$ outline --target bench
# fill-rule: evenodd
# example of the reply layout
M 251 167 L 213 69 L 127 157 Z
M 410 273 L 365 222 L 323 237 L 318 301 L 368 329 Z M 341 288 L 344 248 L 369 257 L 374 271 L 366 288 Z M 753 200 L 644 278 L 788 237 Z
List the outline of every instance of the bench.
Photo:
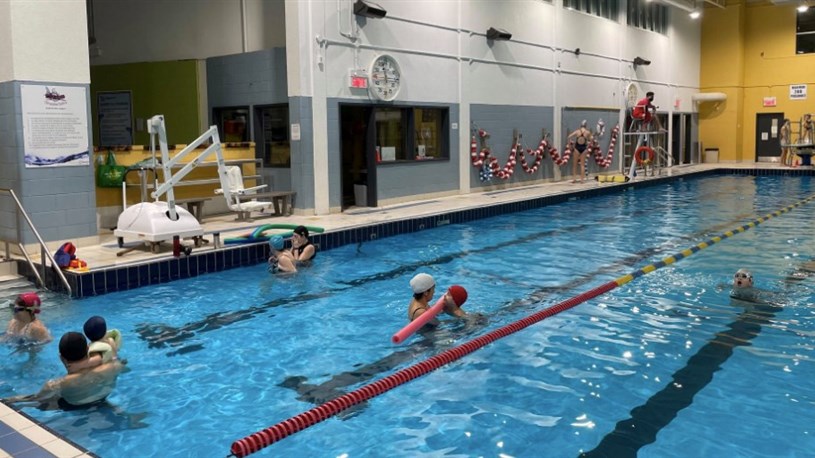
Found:
M 175 199 L 175 205 L 186 205 L 187 210 L 200 222 L 203 216 L 203 207 L 205 202 L 212 200 L 212 198 L 198 197 L 193 198 Z
M 274 207 L 275 215 L 280 216 L 286 216 L 292 214 L 296 192 L 292 191 L 275 191 L 271 192 L 266 192 L 250 194 L 236 195 L 237 199 L 241 202 L 256 200 L 262 201 L 271 200 Z M 250 212 L 239 212 L 238 220 L 250 220 Z

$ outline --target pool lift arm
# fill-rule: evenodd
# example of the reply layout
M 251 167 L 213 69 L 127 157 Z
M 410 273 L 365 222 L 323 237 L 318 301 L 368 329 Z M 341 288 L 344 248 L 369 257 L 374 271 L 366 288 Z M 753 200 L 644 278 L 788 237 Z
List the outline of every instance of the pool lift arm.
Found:
M 143 202 L 128 207 L 120 214 L 114 235 L 121 239 L 127 236 L 151 242 L 157 242 L 171 239 L 175 236 L 184 237 L 199 237 L 203 235 L 203 229 L 195 217 L 184 208 L 176 207 L 173 187 L 211 154 L 215 153 L 220 179 L 223 183 L 226 172 L 217 126 L 212 126 L 194 141 L 185 147 L 173 158 L 169 157 L 166 129 L 163 115 L 155 115 L 146 122 L 151 139 L 151 149 L 155 162 L 155 136 L 158 136 L 162 159 L 161 164 L 165 181 L 150 194 L 155 202 Z M 212 143 L 201 153 L 182 167 L 177 173 L 173 174 L 172 169 L 197 148 L 210 139 Z M 164 202 L 158 199 L 166 193 L 168 201 Z

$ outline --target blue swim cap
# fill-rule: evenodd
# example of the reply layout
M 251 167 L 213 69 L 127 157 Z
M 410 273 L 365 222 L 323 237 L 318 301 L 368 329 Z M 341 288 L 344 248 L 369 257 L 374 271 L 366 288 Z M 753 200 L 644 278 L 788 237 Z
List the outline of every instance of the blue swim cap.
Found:
M 269 241 L 269 245 L 276 250 L 280 250 L 284 249 L 284 241 L 282 237 L 280 236 L 273 236 Z
M 92 341 L 96 341 L 102 339 L 105 335 L 107 331 L 106 326 L 106 321 L 100 316 L 93 316 L 86 321 L 83 328 L 85 335 L 88 339 Z

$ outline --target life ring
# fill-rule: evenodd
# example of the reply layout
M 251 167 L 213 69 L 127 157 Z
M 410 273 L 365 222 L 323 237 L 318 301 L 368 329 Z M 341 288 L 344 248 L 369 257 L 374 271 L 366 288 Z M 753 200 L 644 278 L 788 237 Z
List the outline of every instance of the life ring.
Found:
M 634 157 L 638 165 L 642 165 L 644 163 L 650 163 L 654 161 L 654 150 L 649 146 L 645 145 L 638 148 L 634 153 Z M 641 153 L 647 152 L 647 158 L 643 157 Z

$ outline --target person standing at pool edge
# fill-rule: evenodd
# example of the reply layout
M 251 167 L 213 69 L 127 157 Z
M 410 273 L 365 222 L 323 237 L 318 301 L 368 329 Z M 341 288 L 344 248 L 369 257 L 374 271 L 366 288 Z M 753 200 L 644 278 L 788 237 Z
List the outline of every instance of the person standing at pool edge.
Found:
M 431 275 L 424 273 L 419 273 L 411 279 L 410 284 L 413 294 L 408 310 L 408 320 L 413 321 L 431 308 L 430 301 L 433 297 L 435 292 L 435 280 Z M 449 291 L 444 294 L 445 302 L 444 312 L 451 316 L 462 318 L 467 315 L 455 302 Z M 425 326 L 438 326 L 439 322 L 435 317 Z

